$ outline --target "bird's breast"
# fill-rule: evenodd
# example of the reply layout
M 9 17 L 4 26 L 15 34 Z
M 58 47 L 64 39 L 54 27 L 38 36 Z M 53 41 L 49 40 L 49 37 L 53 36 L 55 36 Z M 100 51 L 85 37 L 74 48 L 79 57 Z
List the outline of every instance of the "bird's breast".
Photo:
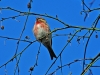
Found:
M 37 27 L 37 37 L 38 39 L 43 37 L 47 35 L 47 31 L 44 29 L 45 28 L 40 25 L 42 24 L 38 24 Z

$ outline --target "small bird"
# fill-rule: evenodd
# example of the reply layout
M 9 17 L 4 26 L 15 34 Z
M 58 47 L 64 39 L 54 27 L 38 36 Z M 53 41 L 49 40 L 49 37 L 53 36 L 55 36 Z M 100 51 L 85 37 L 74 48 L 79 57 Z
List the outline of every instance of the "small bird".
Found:
M 33 29 L 32 29 L 35 36 L 37 40 L 43 44 L 48 50 L 51 58 L 52 61 L 54 57 L 55 59 L 56 57 L 56 56 L 52 48 L 52 34 L 50 34 L 50 29 L 45 19 L 41 18 L 37 18 L 35 23 Z

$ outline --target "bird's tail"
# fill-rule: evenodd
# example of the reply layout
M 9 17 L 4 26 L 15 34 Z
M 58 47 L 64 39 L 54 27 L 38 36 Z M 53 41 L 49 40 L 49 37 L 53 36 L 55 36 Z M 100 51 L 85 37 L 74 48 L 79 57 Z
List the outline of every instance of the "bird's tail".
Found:
M 56 56 L 51 46 L 48 46 L 47 48 L 49 52 L 51 59 L 52 61 L 54 57 L 55 59 L 56 57 Z

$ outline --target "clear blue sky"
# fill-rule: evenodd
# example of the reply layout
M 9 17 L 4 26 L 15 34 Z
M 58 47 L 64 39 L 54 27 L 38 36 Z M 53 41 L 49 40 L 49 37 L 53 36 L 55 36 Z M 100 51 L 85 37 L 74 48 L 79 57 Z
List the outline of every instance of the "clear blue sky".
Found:
M 96 11 L 89 13 L 89 14 L 85 22 L 84 21 L 84 12 L 81 16 L 80 12 L 82 11 L 82 4 L 81 0 L 33 0 L 32 5 L 31 11 L 32 13 L 45 14 L 55 17 L 57 15 L 59 19 L 69 25 L 76 26 L 91 27 L 93 23 L 96 18 L 100 13 L 100 11 Z M 75 38 L 70 42 L 72 43 L 68 45 L 62 54 L 62 65 L 68 64 L 69 63 L 77 59 L 83 59 L 84 51 L 87 38 L 83 40 L 82 38 L 79 45 L 77 41 L 77 37 L 73 37 Z M 0 25 L 2 24 L 4 26 L 4 30 L 1 30 L 0 28 L 0 36 L 4 36 L 14 38 L 19 38 L 21 33 L 24 26 L 25 20 L 26 20 L 26 16 L 20 16 L 22 17 L 17 17 L 16 20 L 12 19 L 8 19 L 3 21 Z M 25 50 L 22 55 L 19 63 L 20 75 L 28 75 L 31 73 L 29 72 L 28 72 L 30 67 L 34 65 L 36 60 L 36 56 L 39 48 L 39 42 L 35 42 Z M 11 59 L 15 53 L 17 45 L 17 40 L 11 40 L 3 38 L 0 38 L 0 66 L 2 65 Z M 40 52 L 38 62 L 38 66 L 36 67 L 35 68 L 32 74 L 35 75 L 43 75 L 45 74 L 47 70 L 55 59 L 53 60 L 51 60 L 48 52 L 46 48 L 42 45 L 40 49 Z M 28 10 L 27 5 L 29 1 L 30 0 L 8 0 L 10 1 L 5 0 L 1 0 L 0 3 L 0 8 L 6 7 L 10 7 L 17 10 L 25 12 L 29 11 Z M 100 37 L 99 38 L 95 38 L 96 33 L 94 31 L 94 34 L 92 36 L 88 45 L 87 51 L 86 58 L 92 58 L 96 56 L 100 51 Z M 67 42 L 68 38 L 68 36 L 57 36 L 52 39 L 53 42 L 52 47 L 57 57 Z M 29 36 L 30 39 L 28 40 L 31 41 L 36 40 L 32 32 L 32 29 L 35 22 L 36 17 L 39 17 L 35 15 L 30 15 L 27 22 L 24 33 L 23 34 L 21 39 L 25 40 L 25 36 Z M 82 61 L 81 61 L 71 65 L 70 68 L 67 66 L 63 68 L 63 75 L 68 75 L 71 71 L 72 73 L 72 75 L 80 75 L 80 74 L 82 71 Z M 46 19 L 48 24 L 49 24 L 51 30 L 53 30 L 56 28 L 60 28 L 65 27 L 64 25 L 57 21 L 53 19 L 46 17 L 42 17 Z M 11 10 L 1 10 L 0 17 L 0 19 L 19 15 L 19 13 Z M 14 60 L 6 65 L 7 74 L 8 75 L 14 75 L 14 71 L 16 66 L 16 61 L 14 58 Z M 67 34 L 71 33 L 74 34 L 75 30 L 76 29 L 68 29 L 55 32 L 52 34 L 53 36 L 56 34 Z M 53 72 L 56 68 L 61 65 L 59 57 L 58 59 L 48 73 L 49 74 Z M 18 48 L 18 53 L 22 51 L 29 43 L 21 41 Z M 100 2 L 99 0 L 95 0 L 94 4 L 90 7 L 92 8 L 90 9 L 100 7 Z M 100 72 L 100 68 L 91 68 L 92 71 L 94 75 L 98 75 Z M 0 75 L 4 75 L 6 73 L 5 71 L 5 67 L 1 67 L 3 68 L 0 68 Z M 78 35 L 82 36 L 88 31 L 86 30 L 83 31 L 77 34 Z M 93 0 L 85 0 L 86 3 L 89 7 L 89 3 Z M 61 70 L 56 71 L 56 75 L 61 75 Z M 100 60 L 93 65 L 100 66 Z M 100 23 L 99 21 L 97 28 L 100 28 Z M 97 32 L 98 35 L 100 36 L 100 32 Z M 89 64 L 90 60 L 85 63 Z M 85 73 L 88 74 L 88 73 L 89 72 Z

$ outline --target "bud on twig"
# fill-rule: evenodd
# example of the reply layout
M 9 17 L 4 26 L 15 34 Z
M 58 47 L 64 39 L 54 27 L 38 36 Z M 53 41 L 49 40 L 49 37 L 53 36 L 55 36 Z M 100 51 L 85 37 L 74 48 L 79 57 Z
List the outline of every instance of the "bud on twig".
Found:
M 1 29 L 4 30 L 4 26 L 1 26 Z
M 28 8 L 31 8 L 31 4 L 30 1 L 27 5 Z

